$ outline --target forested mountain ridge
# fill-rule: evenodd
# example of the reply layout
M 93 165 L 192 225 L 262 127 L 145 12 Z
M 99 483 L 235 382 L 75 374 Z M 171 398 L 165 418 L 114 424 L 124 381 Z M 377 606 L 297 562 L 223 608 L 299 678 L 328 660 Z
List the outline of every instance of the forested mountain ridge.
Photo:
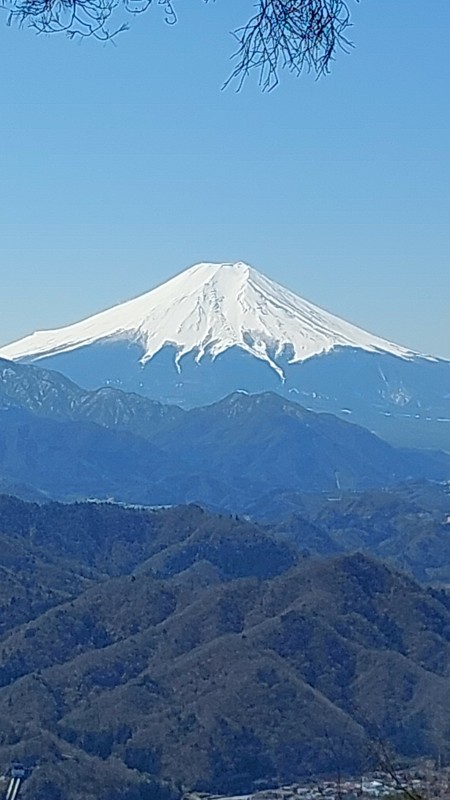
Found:
M 0 358 L 0 396 L 40 416 L 49 417 L 56 420 L 93 422 L 104 427 L 113 428 L 148 438 L 161 427 L 183 415 L 183 411 L 176 406 L 166 405 L 137 394 L 127 393 L 112 387 L 103 387 L 97 390 L 90 391 L 83 389 L 60 373 L 39 366 L 25 365 Z
M 405 758 L 449 748 L 450 713 L 436 699 L 450 690 L 450 599 L 445 592 L 423 588 L 413 580 L 362 554 L 339 555 L 328 559 L 303 558 L 286 542 L 245 521 L 211 515 L 196 506 L 148 511 L 93 504 L 39 506 L 4 497 L 0 500 L 1 570 L 14 576 L 15 587 L 1 584 L 14 602 L 2 607 L 0 642 L 0 765 L 20 758 L 32 769 L 25 786 L 24 797 L 111 798 L 176 797 L 177 786 L 232 792 L 245 791 L 257 782 L 289 781 L 308 773 L 334 770 L 337 749 L 342 770 L 358 770 L 365 761 L 375 729 Z M 171 778 L 172 790 L 163 783 Z
M 269 499 L 268 503 L 276 520 L 269 526 L 272 532 L 290 539 L 302 550 L 312 554 L 325 555 L 358 550 L 388 561 L 396 567 L 409 572 L 421 581 L 450 585 L 450 483 L 411 482 L 397 487 L 359 492 L 338 492 L 314 494 L 284 493 Z M 264 501 L 260 505 L 260 513 L 265 516 Z

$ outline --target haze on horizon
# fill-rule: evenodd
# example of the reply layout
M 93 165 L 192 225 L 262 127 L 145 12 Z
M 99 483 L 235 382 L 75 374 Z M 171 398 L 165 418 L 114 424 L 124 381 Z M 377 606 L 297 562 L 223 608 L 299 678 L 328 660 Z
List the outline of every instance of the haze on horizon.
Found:
M 38 38 L 28 31 L 0 27 L 4 73 L 14 75 L 14 81 L 3 81 L 1 92 L 5 129 L 0 164 L 3 188 L 0 221 L 2 240 L 0 346 L 40 329 L 61 327 L 144 293 L 198 261 L 245 261 L 306 299 L 369 331 L 420 352 L 450 358 L 449 186 L 448 182 L 450 113 L 446 100 L 449 77 L 445 36 L 450 24 L 450 4 L 438 0 L 432 18 L 423 15 L 423 2 L 353 4 L 355 51 L 336 60 L 331 77 L 316 82 L 305 75 L 299 80 L 283 75 L 279 89 L 265 96 L 250 81 L 239 94 L 218 91 L 227 74 L 233 43 L 227 32 L 243 20 L 240 1 L 205 5 L 200 1 L 183 10 L 176 28 L 165 27 L 156 9 L 136 20 L 113 48 L 86 41 L 81 47 L 61 37 Z M 194 48 L 201 30 L 201 47 Z

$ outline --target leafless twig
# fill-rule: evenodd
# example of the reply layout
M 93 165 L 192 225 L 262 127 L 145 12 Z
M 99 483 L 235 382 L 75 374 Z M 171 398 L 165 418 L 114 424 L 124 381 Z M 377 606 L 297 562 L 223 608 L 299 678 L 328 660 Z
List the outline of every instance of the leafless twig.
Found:
M 353 45 L 345 34 L 351 23 L 349 4 L 344 0 L 261 0 L 257 4 L 257 13 L 243 26 L 233 32 L 239 47 L 234 55 L 237 64 L 225 85 L 236 80 L 238 91 L 251 72 L 256 72 L 262 91 L 271 90 L 279 83 L 279 69 L 287 69 L 298 76 L 305 70 L 319 76 L 329 73 L 332 62 L 338 49 L 348 52 Z
M 239 91 L 248 75 L 257 73 L 260 88 L 264 91 L 273 89 L 278 83 L 280 70 L 286 69 L 299 76 L 304 70 L 320 76 L 328 73 L 338 49 L 348 52 L 352 45 L 346 34 L 351 24 L 349 0 L 254 0 L 255 13 L 246 23 L 232 32 L 238 46 L 234 54 L 235 66 L 224 86 L 234 83 Z M 125 22 L 111 28 L 114 13 L 123 10 L 136 15 L 146 11 L 153 5 L 162 7 L 166 24 L 177 23 L 176 0 L 0 0 L 0 7 L 8 8 L 8 24 L 29 25 L 39 33 L 65 32 L 69 37 L 93 37 L 107 42 L 129 27 Z

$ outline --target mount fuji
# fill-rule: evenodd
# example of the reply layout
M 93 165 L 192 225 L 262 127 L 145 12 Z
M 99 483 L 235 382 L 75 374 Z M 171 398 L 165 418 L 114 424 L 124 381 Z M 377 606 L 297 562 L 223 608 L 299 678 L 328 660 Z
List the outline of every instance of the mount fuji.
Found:
M 244 263 L 199 263 L 144 295 L 63 328 L 37 332 L 0 349 L 1 358 L 43 365 L 60 371 L 87 389 L 110 385 L 189 408 L 218 400 L 233 391 L 255 392 L 273 390 L 316 411 L 327 411 L 365 426 L 397 444 L 450 449 L 450 362 L 418 353 L 367 332 L 310 303 Z

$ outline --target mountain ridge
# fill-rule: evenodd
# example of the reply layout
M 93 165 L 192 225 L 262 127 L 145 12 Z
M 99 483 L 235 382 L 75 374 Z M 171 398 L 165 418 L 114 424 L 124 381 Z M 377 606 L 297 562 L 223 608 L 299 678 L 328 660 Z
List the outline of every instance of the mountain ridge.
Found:
M 318 414 L 272 391 L 257 395 L 235 392 L 215 404 L 185 411 L 175 406 L 166 406 L 139 395 L 128 395 L 112 387 L 87 392 L 56 373 L 35 366 L 0 361 L 0 478 L 4 486 L 27 486 L 50 498 L 69 500 L 94 498 L 152 505 L 199 501 L 211 508 L 242 511 L 272 490 L 324 491 L 339 487 L 353 489 L 397 483 L 411 478 L 448 479 L 450 472 L 450 458 L 444 455 L 398 450 L 360 426 L 326 413 Z

